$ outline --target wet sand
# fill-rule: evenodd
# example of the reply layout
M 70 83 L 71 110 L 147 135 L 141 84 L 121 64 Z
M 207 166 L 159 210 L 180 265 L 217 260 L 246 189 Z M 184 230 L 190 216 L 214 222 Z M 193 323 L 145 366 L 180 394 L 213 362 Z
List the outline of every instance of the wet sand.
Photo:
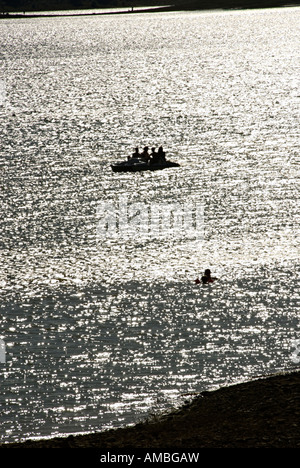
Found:
M 248 382 L 230 386 L 199 394 L 191 401 L 179 409 L 168 414 L 136 425 L 132 427 L 110 430 L 105 432 L 36 441 L 29 440 L 23 443 L 2 444 L 0 448 L 80 448 L 117 449 L 121 448 L 134 449 L 154 449 L 159 448 L 168 449 L 233 448 L 300 448 L 300 370 L 294 372 L 259 378 Z

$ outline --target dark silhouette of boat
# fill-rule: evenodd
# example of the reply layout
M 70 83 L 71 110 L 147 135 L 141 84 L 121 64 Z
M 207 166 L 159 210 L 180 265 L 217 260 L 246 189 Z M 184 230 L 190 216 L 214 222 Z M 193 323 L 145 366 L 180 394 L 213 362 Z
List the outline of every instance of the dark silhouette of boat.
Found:
M 167 168 L 178 167 L 181 166 L 177 163 L 165 160 L 160 162 L 154 163 L 150 161 L 149 162 L 145 162 L 139 159 L 130 159 L 130 160 L 117 163 L 110 166 L 114 172 L 131 172 L 152 171 L 161 170 Z

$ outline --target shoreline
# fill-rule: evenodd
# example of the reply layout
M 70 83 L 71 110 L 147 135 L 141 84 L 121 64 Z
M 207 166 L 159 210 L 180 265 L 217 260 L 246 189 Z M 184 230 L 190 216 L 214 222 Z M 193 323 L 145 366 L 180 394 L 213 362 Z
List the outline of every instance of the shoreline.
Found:
M 223 448 L 300 448 L 300 369 L 256 378 L 247 382 L 235 384 L 215 390 L 202 392 L 191 401 L 176 410 L 172 411 L 165 415 L 128 427 L 108 430 L 103 432 L 80 435 L 71 435 L 64 437 L 55 437 L 51 439 L 31 440 L 1 444 L 0 448 L 70 448 L 111 449 L 128 448 L 137 449 L 174 448 L 178 449 Z
M 71 13 L 67 13 L 62 10 L 59 12 L 44 12 L 46 13 L 32 11 L 28 12 L 15 12 L 11 13 L 7 12 L 0 13 L 0 20 L 3 19 L 50 18 L 56 18 L 96 16 L 121 15 L 147 13 L 179 12 L 184 11 L 222 11 L 256 9 L 288 8 L 300 7 L 300 1 L 296 3 L 283 3 L 275 1 L 267 1 L 265 5 L 260 6 L 260 4 L 255 2 L 250 2 L 244 6 L 235 6 L 230 4 L 221 6 L 215 6 L 209 7 L 209 5 L 198 6 L 196 7 L 188 3 L 186 6 L 182 5 L 170 5 L 158 7 L 146 7 L 142 8 L 140 7 L 128 8 L 128 10 L 112 11 L 111 10 L 98 12 L 86 12 L 82 9 L 77 12 Z
M 173 7 L 165 6 L 167 7 L 140 8 L 124 10 L 118 10 L 114 11 L 107 9 L 109 11 L 93 12 L 85 12 L 85 10 L 78 10 L 78 12 L 70 13 L 64 12 L 64 10 L 59 11 L 53 13 L 49 12 L 42 13 L 42 12 L 30 12 L 20 13 L 22 12 L 6 13 L 0 14 L 0 19 L 11 19 L 42 18 L 58 18 L 77 17 L 96 16 L 119 15 L 126 14 L 145 13 L 165 11 L 174 11 L 168 9 Z

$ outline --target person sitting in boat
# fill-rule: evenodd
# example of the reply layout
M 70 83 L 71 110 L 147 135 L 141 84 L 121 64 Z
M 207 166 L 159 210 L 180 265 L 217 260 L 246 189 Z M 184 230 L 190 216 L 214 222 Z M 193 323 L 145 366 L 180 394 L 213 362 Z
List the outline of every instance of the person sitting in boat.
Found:
M 214 277 L 211 277 L 211 273 L 210 269 L 206 269 L 203 276 L 202 276 L 201 280 L 203 284 L 213 283 L 213 282 L 218 279 Z
M 132 155 L 132 158 L 135 159 L 139 159 L 140 157 L 140 155 L 138 147 L 136 149 L 135 147 L 135 151 Z
M 128 159 L 128 164 L 130 165 L 138 162 L 140 158 L 140 156 L 138 148 L 135 148 L 135 152 L 131 154 L 133 155 L 132 156 L 128 156 L 127 161 Z
M 155 147 L 152 147 L 151 150 L 150 158 L 151 157 L 155 159 L 157 156 L 157 152 L 155 151 Z
M 150 150 L 152 151 L 150 155 L 150 164 L 157 164 L 159 161 L 159 156 L 157 152 L 155 151 L 155 147 L 154 147 Z
M 165 152 L 164 153 L 163 148 L 161 145 L 158 150 L 158 158 L 160 162 L 164 162 L 166 161 Z
M 146 147 L 145 147 L 143 151 L 140 155 L 140 159 L 141 159 L 146 162 L 148 163 L 149 159 L 150 161 L 150 156 L 148 152 L 148 149 L 150 148 Z

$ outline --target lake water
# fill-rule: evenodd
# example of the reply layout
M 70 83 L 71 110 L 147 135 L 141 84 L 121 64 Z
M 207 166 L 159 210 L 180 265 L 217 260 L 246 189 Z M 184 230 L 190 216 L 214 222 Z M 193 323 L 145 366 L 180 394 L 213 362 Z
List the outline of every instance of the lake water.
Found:
M 94 431 L 131 424 L 182 403 L 194 393 L 247 380 L 257 376 L 299 368 L 299 128 L 299 42 L 300 8 L 270 10 L 195 12 L 7 20 L 0 21 L 1 221 L 0 318 L 1 442 Z M 171 160 L 180 163 L 180 167 L 162 171 L 128 174 L 114 174 L 109 166 L 144 146 L 163 146 Z M 208 286 L 196 285 L 193 281 L 208 267 L 220 280 Z

